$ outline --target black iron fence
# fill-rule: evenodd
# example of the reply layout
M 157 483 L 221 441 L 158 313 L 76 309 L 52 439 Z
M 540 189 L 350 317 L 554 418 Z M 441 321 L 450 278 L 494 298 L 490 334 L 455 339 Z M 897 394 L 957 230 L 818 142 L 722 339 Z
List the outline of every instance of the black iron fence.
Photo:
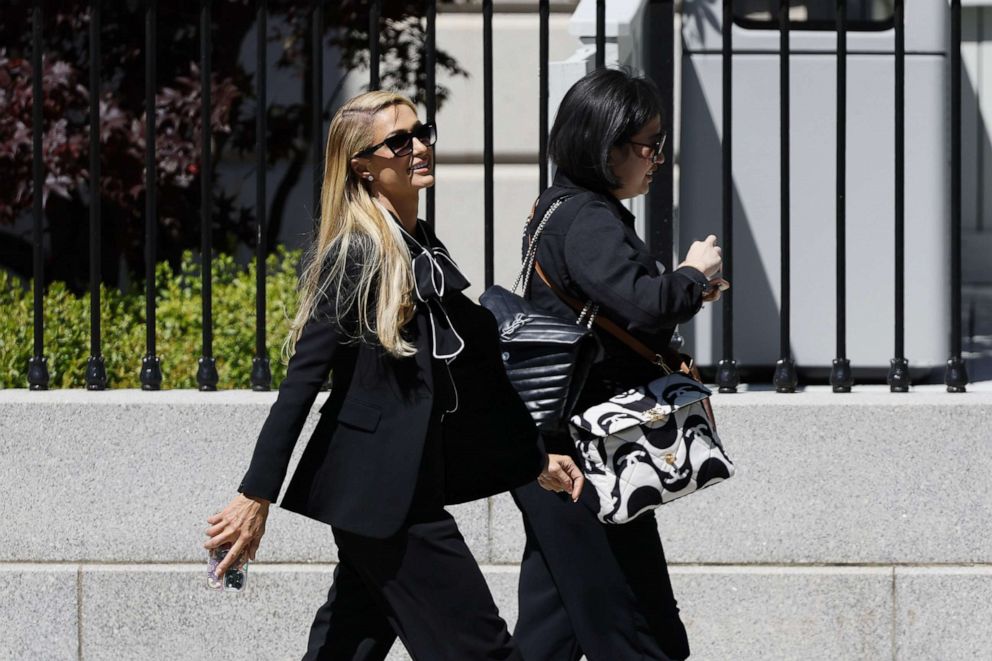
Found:
M 950 74 L 951 80 L 951 214 L 948 220 L 950 237 L 950 332 L 945 381 L 948 392 L 964 392 L 968 380 L 961 349 L 961 11 L 960 0 L 951 0 Z M 157 232 L 155 126 L 157 0 L 145 0 L 145 104 L 146 108 L 145 173 L 145 264 L 146 348 L 140 367 L 140 384 L 145 391 L 161 389 L 162 373 L 156 350 L 155 262 Z M 893 356 L 887 382 L 893 392 L 905 392 L 910 387 L 909 366 L 904 351 L 904 279 L 905 55 L 904 0 L 894 0 L 895 33 L 895 184 L 894 280 L 895 314 Z M 836 291 L 836 356 L 830 378 L 834 392 L 849 392 L 853 383 L 851 363 L 846 354 L 846 222 L 845 211 L 847 0 L 837 0 Z M 32 9 L 33 115 L 33 201 L 34 353 L 29 362 L 28 381 L 31 390 L 46 390 L 49 379 L 44 347 L 44 286 L 42 189 L 45 175 L 42 153 L 42 3 L 36 1 Z M 779 0 L 777 22 L 780 33 L 781 210 L 780 233 L 781 266 L 780 353 L 773 379 L 777 392 L 794 392 L 798 374 L 790 350 L 790 215 L 789 108 L 790 20 L 788 0 Z M 266 0 L 255 0 L 257 31 L 256 182 L 257 199 L 256 340 L 251 382 L 253 390 L 269 390 L 271 383 L 265 332 L 266 178 Z M 86 376 L 87 389 L 102 390 L 107 384 L 100 334 L 100 229 L 99 95 L 93 92 L 90 97 L 90 216 L 90 355 Z M 493 153 L 493 1 L 482 0 L 483 34 L 484 228 L 485 286 L 494 282 Z M 732 146 L 732 50 L 733 0 L 723 0 L 723 96 L 722 239 L 725 277 L 733 281 Z M 213 355 L 211 210 L 210 177 L 202 176 L 201 207 L 202 348 L 196 380 L 201 390 L 216 390 L 218 375 Z M 199 29 L 203 127 L 201 172 L 211 172 L 211 0 L 201 0 Z M 542 191 L 547 185 L 549 0 L 539 0 L 539 180 Z M 721 392 L 735 392 L 740 381 L 733 351 L 733 289 L 723 295 L 722 355 L 714 376 Z M 433 121 L 436 108 L 436 0 L 425 0 L 427 121 Z M 323 39 L 314 37 L 310 54 L 313 92 L 312 119 L 317 137 L 323 134 Z M 379 87 L 381 0 L 369 0 L 370 89 Z M 99 89 L 100 71 L 101 0 L 90 0 L 90 90 Z M 596 0 L 595 66 L 606 66 L 605 0 Z M 319 194 L 322 177 L 323 140 L 315 139 L 312 146 L 313 170 L 312 195 L 314 216 L 319 219 Z M 324 0 L 315 0 L 310 4 L 312 30 L 319 35 L 323 25 Z M 427 191 L 427 221 L 434 222 L 434 190 Z M 672 94 L 670 83 L 663 91 Z

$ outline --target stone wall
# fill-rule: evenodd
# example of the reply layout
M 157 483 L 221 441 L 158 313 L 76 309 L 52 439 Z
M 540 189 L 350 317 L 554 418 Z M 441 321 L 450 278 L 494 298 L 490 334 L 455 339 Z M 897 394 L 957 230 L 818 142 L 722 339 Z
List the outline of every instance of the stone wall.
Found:
M 677 595 L 697 660 L 925 659 L 992 659 L 991 605 L 992 553 L 987 526 L 992 517 L 992 432 L 992 387 L 981 391 L 955 396 L 924 388 L 902 397 L 866 387 L 846 397 L 814 389 L 794 395 L 754 392 L 714 397 L 721 433 L 740 471 L 732 481 L 662 508 L 658 517 Z M 303 654 L 310 618 L 329 588 L 337 554 L 328 527 L 275 508 L 244 594 L 217 594 L 205 588 L 204 518 L 222 507 L 233 496 L 274 393 L 165 391 L 51 392 L 1 391 L 0 396 L 0 602 L 0 659 L 292 659 Z M 517 568 L 523 541 L 519 515 L 506 495 L 451 508 L 510 625 L 515 621 Z M 393 658 L 406 658 L 398 644 Z

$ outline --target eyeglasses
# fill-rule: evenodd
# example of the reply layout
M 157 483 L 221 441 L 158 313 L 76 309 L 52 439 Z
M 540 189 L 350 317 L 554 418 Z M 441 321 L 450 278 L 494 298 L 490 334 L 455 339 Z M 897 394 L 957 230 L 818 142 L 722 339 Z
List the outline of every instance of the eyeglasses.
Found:
M 653 143 L 642 143 L 631 140 L 627 142 L 642 148 L 636 151 L 640 157 L 651 160 L 656 160 L 658 156 L 662 153 L 667 137 L 667 133 L 663 133 L 658 140 Z
M 383 141 L 360 151 L 354 156 L 362 157 L 371 155 L 382 146 L 389 148 L 394 157 L 406 156 L 413 152 L 413 139 L 415 138 L 427 146 L 432 146 L 436 143 L 437 135 L 436 127 L 434 123 L 418 125 L 411 131 L 402 131 L 387 138 Z

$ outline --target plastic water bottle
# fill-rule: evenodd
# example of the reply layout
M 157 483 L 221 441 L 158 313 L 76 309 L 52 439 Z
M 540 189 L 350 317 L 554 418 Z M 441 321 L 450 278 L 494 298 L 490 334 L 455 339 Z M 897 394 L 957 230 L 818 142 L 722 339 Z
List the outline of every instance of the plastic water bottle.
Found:
M 242 555 L 238 562 L 229 567 L 222 577 L 215 576 L 216 569 L 231 549 L 230 543 L 208 551 L 208 561 L 207 582 L 209 589 L 239 592 L 246 587 L 248 563 L 247 559 Z

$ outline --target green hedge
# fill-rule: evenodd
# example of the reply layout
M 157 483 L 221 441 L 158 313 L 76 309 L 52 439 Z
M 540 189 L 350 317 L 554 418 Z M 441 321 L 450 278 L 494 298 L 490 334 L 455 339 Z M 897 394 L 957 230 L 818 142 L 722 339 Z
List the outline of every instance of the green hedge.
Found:
M 177 273 L 166 262 L 157 265 L 156 352 L 161 360 L 164 388 L 196 388 L 197 363 L 201 353 L 201 283 L 198 264 L 187 252 Z M 249 388 L 255 341 L 255 275 L 254 260 L 247 269 L 235 263 L 230 255 L 219 255 L 213 262 L 213 306 L 214 328 L 213 349 L 219 375 L 218 389 Z M 90 352 L 89 295 L 75 296 L 61 282 L 52 283 L 44 298 L 45 346 L 51 388 L 85 388 L 85 372 Z M 103 287 L 101 295 L 102 349 L 110 388 L 138 388 L 141 359 L 145 353 L 145 322 L 144 291 L 140 288 L 125 293 Z M 33 299 L 31 289 L 0 270 L 0 388 L 27 388 L 27 364 L 33 352 Z M 300 253 L 279 249 L 267 258 L 267 289 L 266 336 L 274 389 L 286 374 L 281 350 L 296 303 L 297 266 Z

